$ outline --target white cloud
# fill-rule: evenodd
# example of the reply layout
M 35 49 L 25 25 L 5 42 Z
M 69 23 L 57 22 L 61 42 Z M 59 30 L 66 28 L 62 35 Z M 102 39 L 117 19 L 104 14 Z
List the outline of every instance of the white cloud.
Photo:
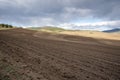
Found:
M 114 26 L 119 24 L 120 22 L 120 20 L 116 21 L 105 21 L 92 23 L 80 23 L 82 24 L 76 23 L 77 26 L 90 26 L 88 25 L 93 26 Z
M 46 18 L 37 17 L 33 17 L 33 19 L 32 17 L 30 21 L 31 25 L 38 27 L 43 26 L 55 26 L 53 24 L 56 22 L 57 25 L 57 22 L 53 19 L 48 17 Z
M 89 23 L 67 23 L 61 24 L 58 26 L 66 29 L 79 30 L 99 30 L 100 31 L 110 29 L 116 28 L 120 28 L 119 24 L 120 26 L 120 20 L 116 21 L 105 21 L 101 22 Z

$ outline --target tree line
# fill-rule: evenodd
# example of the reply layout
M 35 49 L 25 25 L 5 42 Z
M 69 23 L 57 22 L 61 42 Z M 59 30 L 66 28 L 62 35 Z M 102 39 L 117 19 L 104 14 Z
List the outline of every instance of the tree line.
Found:
M 0 24 L 0 28 L 13 28 L 13 26 L 8 24 Z

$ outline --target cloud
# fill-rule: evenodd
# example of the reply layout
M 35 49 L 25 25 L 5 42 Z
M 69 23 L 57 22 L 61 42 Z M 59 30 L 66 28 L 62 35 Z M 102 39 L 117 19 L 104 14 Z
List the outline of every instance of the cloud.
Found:
M 60 24 L 59 27 L 61 27 L 65 29 L 69 29 L 74 30 L 72 29 L 77 30 L 96 30 L 100 31 L 113 29 L 116 28 L 120 28 L 119 24 L 120 26 L 120 20 L 116 21 L 105 21 L 101 22 L 89 23 L 68 23 Z
M 85 23 L 91 22 L 92 19 L 106 21 L 116 21 L 120 20 L 120 15 L 119 17 L 120 11 L 120 1 L 118 0 L 0 0 L 0 22 L 3 23 L 7 23 L 19 25 L 28 26 L 35 26 L 52 25 L 58 25 L 66 23 L 77 23 L 74 21 L 78 21 L 76 22 L 80 23 L 84 21 L 88 21 Z
M 87 9 L 77 8 L 69 7 L 65 7 L 63 10 L 63 14 L 62 12 L 61 17 L 67 20 L 70 19 L 68 20 L 72 19 L 76 18 L 75 19 L 88 17 L 92 15 L 89 14 L 91 14 L 91 10 Z
M 40 26 L 38 25 L 44 26 L 54 26 L 55 24 L 54 21 L 55 23 L 54 19 L 50 18 L 32 18 L 30 21 L 31 24 L 29 25 L 32 25 L 36 27 Z M 57 23 L 56 22 L 56 24 L 57 24 Z M 53 25 L 53 24 L 54 24 L 54 25 Z

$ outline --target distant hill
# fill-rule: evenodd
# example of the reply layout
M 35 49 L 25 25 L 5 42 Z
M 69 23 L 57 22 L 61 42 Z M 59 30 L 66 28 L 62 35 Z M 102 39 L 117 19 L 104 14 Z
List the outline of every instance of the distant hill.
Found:
M 49 26 L 46 26 L 42 27 L 32 27 L 29 29 L 35 30 L 48 31 L 57 32 L 64 31 L 64 29 L 56 27 Z
M 114 33 L 118 33 L 119 32 L 120 34 L 120 28 L 114 28 L 116 29 L 108 30 L 103 31 L 103 32 Z

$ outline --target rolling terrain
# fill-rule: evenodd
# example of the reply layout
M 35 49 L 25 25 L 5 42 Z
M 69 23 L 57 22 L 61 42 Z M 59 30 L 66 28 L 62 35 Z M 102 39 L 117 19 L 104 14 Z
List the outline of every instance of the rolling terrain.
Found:
M 63 34 L 56 34 L 32 30 L 22 29 L 11 29 L 9 30 L 0 30 L 0 80 L 120 80 L 120 43 L 119 36 L 115 36 L 118 38 L 112 39 L 114 40 L 107 38 L 95 38 L 71 35 Z
M 92 30 L 94 31 L 90 30 L 67 30 L 62 28 L 54 27 L 50 26 L 52 27 L 48 26 L 44 26 L 46 27 L 38 27 L 32 28 L 28 28 L 26 29 L 38 31 L 39 34 L 39 31 L 50 33 L 57 34 L 61 34 L 65 35 L 63 34 L 68 35 L 79 36 L 88 37 L 89 37 L 97 39 L 103 39 L 116 40 L 120 40 L 120 38 L 119 29 L 117 29 L 105 31 L 101 32 L 103 31 L 96 31 Z

